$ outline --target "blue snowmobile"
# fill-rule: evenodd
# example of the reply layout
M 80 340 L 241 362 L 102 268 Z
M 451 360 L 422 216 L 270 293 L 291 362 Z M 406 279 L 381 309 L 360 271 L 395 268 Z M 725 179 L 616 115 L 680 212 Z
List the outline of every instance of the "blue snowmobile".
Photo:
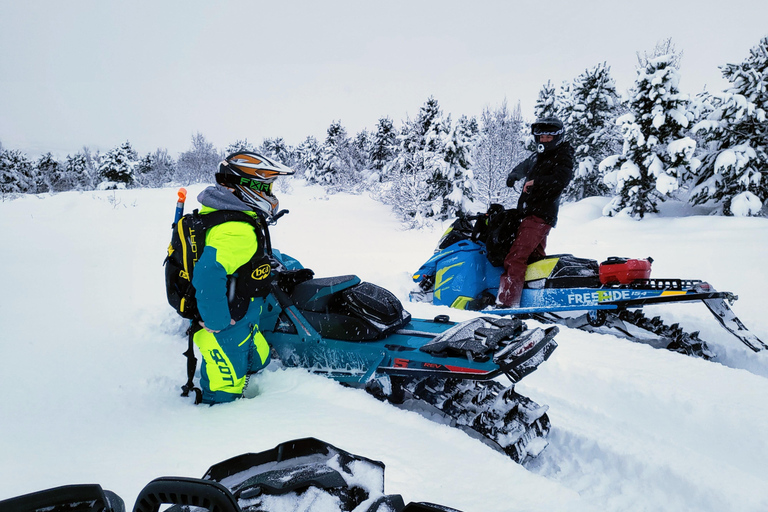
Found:
M 529 318 L 548 323 L 556 323 L 593 332 L 609 333 L 635 341 L 707 359 L 714 357 L 713 353 L 698 336 L 698 332 L 686 333 L 676 324 L 668 327 L 657 317 L 649 319 L 640 311 L 645 305 L 664 303 L 702 301 L 722 326 L 753 351 L 767 350 L 768 346 L 748 330 L 728 306 L 739 297 L 730 292 L 719 292 L 702 280 L 650 279 L 652 258 L 638 259 L 612 257 L 601 263 L 569 254 L 552 255 L 537 261 L 529 261 L 519 309 L 495 309 L 495 300 L 503 267 L 503 260 L 513 242 L 519 221 L 516 210 L 506 210 L 493 204 L 487 213 L 458 218 L 441 238 L 434 253 L 412 277 L 419 287 L 410 294 L 411 301 L 424 301 L 460 309 L 481 310 L 485 314 Z
M 521 463 L 544 450 L 550 426 L 545 407 L 515 392 L 514 385 L 544 362 L 557 346 L 554 339 L 558 327 L 528 329 L 520 319 L 485 316 L 458 323 L 443 315 L 430 319 L 414 319 L 391 292 L 352 275 L 316 278 L 295 259 L 273 250 L 273 269 L 277 276 L 263 308 L 259 326 L 281 363 L 288 367 L 299 367 L 361 389 L 400 408 L 416 411 L 462 430 Z M 508 377 L 511 385 L 505 386 L 497 378 Z

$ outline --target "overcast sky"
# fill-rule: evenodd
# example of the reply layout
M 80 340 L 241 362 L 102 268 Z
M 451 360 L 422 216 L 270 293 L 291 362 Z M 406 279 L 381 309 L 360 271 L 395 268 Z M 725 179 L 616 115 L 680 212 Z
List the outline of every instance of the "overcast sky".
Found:
M 339 119 L 351 135 L 365 128 L 373 128 L 380 117 L 388 116 L 398 124 L 408 116 L 414 117 L 429 96 L 435 96 L 445 113 L 479 115 L 485 106 L 496 107 L 506 99 L 512 106 L 520 100 L 525 117 L 531 117 L 538 92 L 547 79 L 558 85 L 600 62 L 607 62 L 620 90 L 629 89 L 635 77 L 636 51 L 651 51 L 657 42 L 671 36 L 676 48 L 683 51 L 681 90 L 691 94 L 725 87 L 718 65 L 741 62 L 768 31 L 768 0 L 693 1 L 647 0 L 642 2 L 600 1 L 403 1 L 325 0 L 321 1 L 103 0 L 0 0 L 0 141 L 5 149 L 20 149 L 33 156 L 48 150 L 61 157 L 85 147 L 107 151 L 128 139 L 141 154 L 165 147 L 175 156 L 189 148 L 192 135 L 199 131 L 220 149 L 241 138 L 258 144 L 266 137 L 281 137 L 294 146 L 310 135 L 322 140 L 331 121 Z

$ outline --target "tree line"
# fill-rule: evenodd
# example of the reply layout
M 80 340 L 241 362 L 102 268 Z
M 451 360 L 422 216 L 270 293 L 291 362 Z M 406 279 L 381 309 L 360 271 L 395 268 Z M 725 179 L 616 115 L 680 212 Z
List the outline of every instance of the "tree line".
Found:
M 535 117 L 556 116 L 565 123 L 567 139 L 576 151 L 575 177 L 563 195 L 567 202 L 591 196 L 611 197 L 604 215 L 628 215 L 639 219 L 658 210 L 658 204 L 671 198 L 711 207 L 720 215 L 760 215 L 768 201 L 768 36 L 755 45 L 743 62 L 719 67 L 730 86 L 723 91 L 692 96 L 679 91 L 681 53 L 676 51 L 670 38 L 659 43 L 650 53 L 638 54 L 637 76 L 627 98 L 620 97 L 607 63 L 600 63 L 556 87 L 549 81 L 541 88 L 535 107 Z M 339 120 L 332 121 L 323 141 L 310 136 L 297 146 L 289 146 L 282 138 L 266 139 L 258 146 L 244 139 L 219 150 L 200 133 L 193 135 L 190 148 L 175 159 L 164 148 L 140 157 L 128 141 L 103 154 L 84 149 L 59 162 L 48 152 L 34 161 L 18 150 L 0 148 L 0 193 L 3 198 L 16 194 L 131 187 L 151 187 L 208 182 L 224 155 L 246 149 L 263 153 L 297 170 L 297 175 L 326 188 L 330 192 L 369 193 L 392 208 L 408 224 L 415 227 L 430 218 L 444 219 L 485 209 L 493 202 L 511 207 L 517 192 L 505 186 L 506 175 L 533 150 L 530 122 L 523 117 L 519 104 L 512 108 L 505 102 L 494 108 L 486 107 L 478 117 L 453 117 L 443 112 L 436 98 L 429 97 L 413 119 L 404 119 L 398 128 L 390 117 L 381 117 L 373 129 L 350 135 Z

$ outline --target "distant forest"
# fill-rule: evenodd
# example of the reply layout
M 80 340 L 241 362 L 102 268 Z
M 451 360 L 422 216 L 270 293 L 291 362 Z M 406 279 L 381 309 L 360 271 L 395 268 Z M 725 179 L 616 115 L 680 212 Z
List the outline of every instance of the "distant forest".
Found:
M 574 178 L 564 193 L 564 201 L 575 201 L 591 196 L 611 197 L 604 215 L 628 215 L 638 219 L 657 211 L 660 203 L 671 198 L 710 207 L 715 214 L 745 216 L 767 215 L 768 206 L 768 36 L 759 41 L 741 63 L 719 66 L 730 87 L 721 92 L 705 92 L 692 96 L 678 90 L 682 56 L 670 39 L 659 42 L 651 52 L 637 53 L 637 75 L 628 99 L 619 97 L 608 65 L 600 63 L 561 85 L 543 84 L 535 106 L 535 118 L 555 116 L 565 124 L 567 141 L 575 150 Z M 201 132 L 192 137 L 190 148 L 174 159 L 165 148 L 140 156 L 127 141 L 105 153 L 93 152 L 86 147 L 61 162 L 48 153 L 35 160 L 20 151 L 0 145 L 0 199 L 7 200 L 19 195 L 136 187 L 159 187 L 211 181 L 214 170 L 227 154 L 249 149 L 271 157 L 296 170 L 296 175 L 326 188 L 328 192 L 369 193 L 392 208 L 411 227 L 431 218 L 443 219 L 484 210 L 493 202 L 511 207 L 517 192 L 505 186 L 508 173 L 533 151 L 529 120 L 524 119 L 519 104 L 486 108 L 478 117 L 455 117 L 443 112 L 437 99 L 430 96 L 420 108 L 415 119 L 404 119 L 397 129 L 391 117 L 381 117 L 373 128 L 350 136 L 339 119 L 330 123 L 325 140 L 309 137 L 296 147 L 287 145 L 282 138 L 265 139 L 258 146 L 243 138 L 222 149 L 214 147 Z

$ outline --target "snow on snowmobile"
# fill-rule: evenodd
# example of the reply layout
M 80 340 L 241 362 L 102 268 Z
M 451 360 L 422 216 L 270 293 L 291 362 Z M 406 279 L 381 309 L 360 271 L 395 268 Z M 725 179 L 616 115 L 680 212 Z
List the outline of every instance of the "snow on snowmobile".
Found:
M 548 407 L 539 405 L 515 391 L 514 385 L 544 362 L 557 346 L 554 337 L 558 331 L 557 326 L 529 329 L 520 319 L 485 316 L 455 324 L 445 314 L 429 319 L 414 319 L 391 292 L 352 275 L 317 279 L 295 259 L 273 250 L 273 269 L 277 275 L 262 311 L 259 327 L 283 366 L 303 368 L 353 387 L 364 389 L 377 398 L 404 409 L 418 412 L 460 429 L 520 462 L 537 455 L 546 447 L 550 423 L 546 412 Z M 496 378 L 506 376 L 512 384 L 504 387 Z
M 201 509 L 219 512 L 273 512 L 290 510 L 298 512 L 316 510 L 351 512 L 459 512 L 458 510 L 430 503 L 412 502 L 406 505 L 401 495 L 384 495 L 384 463 L 352 454 L 315 438 L 305 438 L 282 443 L 272 449 L 263 452 L 242 454 L 211 466 L 201 479 L 182 477 L 162 477 L 154 479 L 140 491 L 132 511 L 137 512 L 158 512 L 162 507 L 165 512 L 179 512 Z M 0 510 L 8 512 L 125 512 L 125 503 L 121 497 L 97 484 L 63 486 L 0 501 Z
M 747 329 L 729 307 L 738 297 L 730 292 L 718 292 L 709 283 L 699 280 L 650 278 L 652 258 L 638 259 L 612 257 L 601 263 L 569 254 L 552 255 L 528 264 L 520 308 L 499 309 L 494 307 L 505 256 L 514 239 L 519 221 L 514 210 L 505 210 L 494 204 L 487 213 L 457 219 L 441 238 L 434 253 L 412 277 L 419 287 L 410 294 L 411 301 L 425 301 L 460 309 L 481 310 L 485 314 L 530 318 L 546 323 L 556 323 L 593 332 L 607 333 L 709 360 L 715 355 L 697 333 L 685 333 L 678 324 L 666 325 L 657 317 L 649 319 L 641 311 L 643 305 L 702 301 L 722 326 L 753 351 L 767 350 L 768 346 Z

